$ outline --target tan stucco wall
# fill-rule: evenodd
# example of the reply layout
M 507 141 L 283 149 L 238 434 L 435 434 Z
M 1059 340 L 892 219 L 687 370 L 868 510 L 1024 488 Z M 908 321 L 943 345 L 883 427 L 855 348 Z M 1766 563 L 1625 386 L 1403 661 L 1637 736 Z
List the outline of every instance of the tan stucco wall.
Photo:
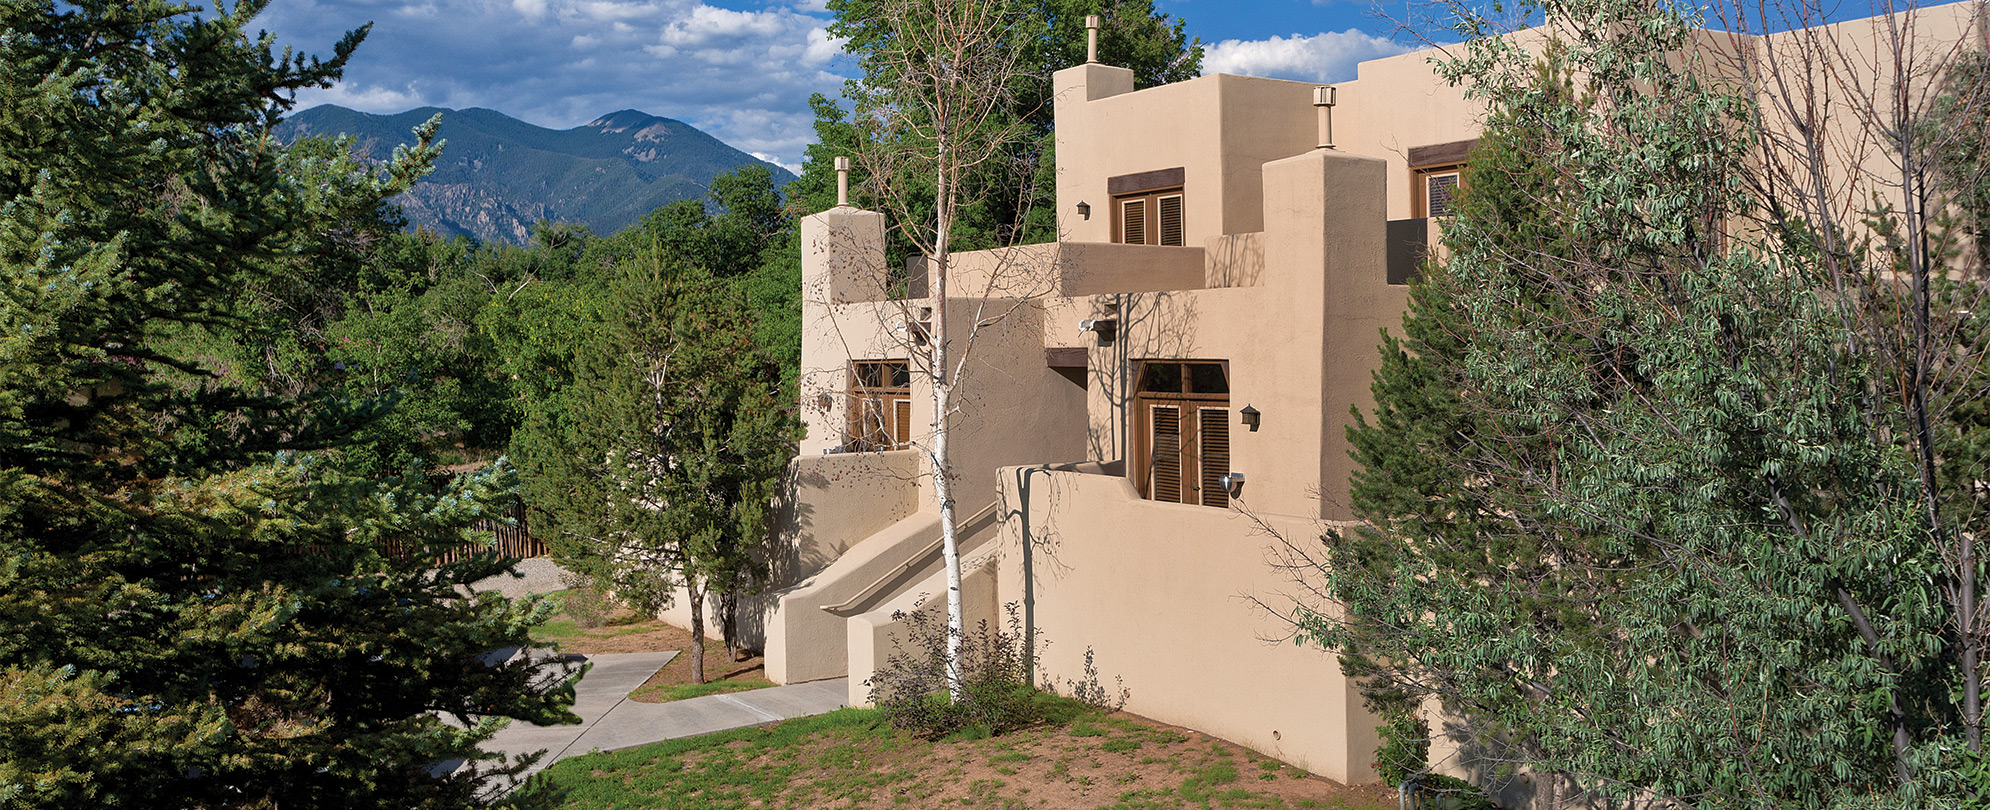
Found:
M 1220 74 L 1144 90 L 1102 96 L 1089 88 L 1088 81 L 1109 82 L 1114 90 L 1131 88 L 1130 70 L 1087 64 L 1054 74 L 1057 158 L 1057 213 L 1065 242 L 1111 242 L 1109 177 L 1180 167 L 1184 169 L 1184 245 L 1199 246 L 1209 237 L 1261 230 L 1259 166 L 1266 161 L 1299 154 L 1317 146 L 1311 84 Z M 1090 219 L 1079 218 L 1075 206 L 1082 200 L 1093 207 Z
M 1321 149 L 1263 166 L 1263 208 L 1268 229 L 1261 236 L 1217 241 L 1240 265 L 1262 275 L 1256 286 L 1094 296 L 1077 309 L 1120 319 L 1119 338 L 1112 344 L 1089 347 L 1089 450 L 1099 462 L 1125 460 L 1128 446 L 1128 402 L 1136 362 L 1147 359 L 1200 359 L 1229 361 L 1232 413 L 1250 404 L 1262 413 L 1256 433 L 1232 423 L 1232 471 L 1245 473 L 1247 483 L 1237 501 L 1245 509 L 1282 515 L 1344 515 L 1346 459 L 1344 432 L 1350 405 L 1368 406 L 1369 372 L 1378 364 L 1379 330 L 1399 323 L 1407 288 L 1388 286 L 1383 252 L 1385 164 L 1380 160 Z
M 872 610 L 848 618 L 846 656 L 850 664 L 847 699 L 850 706 L 871 706 L 872 677 L 896 655 L 902 654 L 911 660 L 918 660 L 918 650 L 909 647 L 904 615 L 923 613 L 944 625 L 946 612 L 944 570 L 925 578 L 890 601 Z M 964 558 L 962 564 L 962 584 L 963 626 L 969 634 L 979 633 L 985 620 L 988 630 L 1007 632 L 1001 623 L 995 560 L 993 554 L 974 554 Z
M 1003 533 L 1000 540 L 999 602 L 1020 604 L 1037 631 L 1042 657 L 1039 680 L 1069 693 L 1069 682 L 1082 677 L 1085 652 L 1092 651 L 1101 683 L 1110 690 L 1120 680 L 1128 691 L 1126 710 L 1231 740 L 1329 778 L 1352 783 L 1373 782 L 1374 723 L 1331 654 L 1289 643 L 1289 628 L 1252 602 L 1255 598 L 1281 610 L 1290 605 L 1278 594 L 1290 586 L 1269 563 L 1267 538 L 1250 517 L 1237 512 L 1140 500 L 1124 478 L 1025 468 L 1003 470 Z M 1270 518 L 1267 522 L 1295 541 L 1304 542 L 1319 531 L 1313 521 Z
M 940 532 L 936 513 L 919 511 L 870 535 L 816 575 L 772 596 L 779 608 L 769 615 L 764 661 L 768 679 L 776 683 L 793 683 L 844 676 L 849 670 L 844 655 L 845 617 L 824 611 L 823 607 L 841 604 L 920 553 Z

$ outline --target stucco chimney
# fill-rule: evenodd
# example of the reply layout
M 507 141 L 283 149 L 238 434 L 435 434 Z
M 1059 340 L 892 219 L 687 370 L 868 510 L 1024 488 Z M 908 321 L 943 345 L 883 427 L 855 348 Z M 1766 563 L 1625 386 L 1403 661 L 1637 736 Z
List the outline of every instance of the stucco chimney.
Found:
M 837 174 L 837 207 L 845 207 L 849 205 L 848 195 L 849 175 L 851 165 L 850 160 L 847 156 L 839 156 L 834 159 L 834 167 Z
M 1099 62 L 1098 55 L 1098 39 L 1101 26 L 1101 17 L 1097 15 L 1087 15 L 1085 22 L 1087 33 L 1087 64 L 1095 64 Z
M 1333 86 L 1319 86 L 1314 89 L 1314 105 L 1318 111 L 1319 149 L 1335 149 L 1332 126 L 1332 110 L 1337 100 L 1337 88 Z

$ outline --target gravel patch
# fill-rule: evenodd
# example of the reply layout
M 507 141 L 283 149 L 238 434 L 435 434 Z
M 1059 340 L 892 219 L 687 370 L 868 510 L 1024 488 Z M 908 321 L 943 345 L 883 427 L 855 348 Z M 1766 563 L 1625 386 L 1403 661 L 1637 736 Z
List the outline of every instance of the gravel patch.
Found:
M 541 593 L 563 590 L 567 587 L 562 578 L 565 572 L 549 558 L 531 558 L 520 561 L 516 571 L 522 576 L 498 575 L 474 582 L 472 586 L 474 591 L 497 591 L 507 597 L 514 598 L 528 594 Z

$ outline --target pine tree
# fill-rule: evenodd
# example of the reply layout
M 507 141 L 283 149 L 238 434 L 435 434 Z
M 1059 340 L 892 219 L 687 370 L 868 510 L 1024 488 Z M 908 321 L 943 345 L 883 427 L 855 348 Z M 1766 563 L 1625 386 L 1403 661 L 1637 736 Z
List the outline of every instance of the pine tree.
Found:
M 0 402 L 0 807 L 461 807 L 482 805 L 494 775 L 517 771 L 476 750 L 501 718 L 571 722 L 561 666 L 525 660 L 486 663 L 491 650 L 524 646 L 542 608 L 486 595 L 465 597 L 462 584 L 509 570 L 507 562 L 486 556 L 440 567 L 423 554 L 401 560 L 382 553 L 391 540 L 470 541 L 465 527 L 503 502 L 514 482 L 504 465 L 438 489 L 421 480 L 357 479 L 326 463 L 325 453 L 351 444 L 390 403 L 302 398 L 239 366 L 278 343 L 263 315 L 270 291 L 296 290 L 300 279 L 347 269 L 362 247 L 346 238 L 387 228 L 382 201 L 403 190 L 435 157 L 430 127 L 384 171 L 331 179 L 270 135 L 296 90 L 334 82 L 365 31 L 350 33 L 325 61 L 276 52 L 272 38 L 245 33 L 262 4 L 250 1 L 205 17 L 168 2 L 12 2 L 0 3 Z M 451 774 L 430 772 L 452 758 L 469 762 Z

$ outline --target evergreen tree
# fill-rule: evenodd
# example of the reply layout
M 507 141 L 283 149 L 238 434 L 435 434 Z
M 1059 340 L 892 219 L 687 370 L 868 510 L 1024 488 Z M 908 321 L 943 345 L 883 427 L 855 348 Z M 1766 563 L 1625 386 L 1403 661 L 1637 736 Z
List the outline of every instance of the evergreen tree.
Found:
M 1676 8 L 1578 1 L 1535 4 L 1561 35 L 1531 54 L 1510 39 L 1479 37 L 1441 68 L 1492 109 L 1456 215 L 1443 225 L 1448 260 L 1414 289 L 1402 340 L 1386 340 L 1374 412 L 1349 432 L 1363 470 L 1352 483 L 1353 505 L 1368 527 L 1330 539 L 1314 573 L 1335 604 L 1302 612 L 1304 633 L 1341 653 L 1374 702 L 1401 718 L 1436 700 L 1467 761 L 1492 777 L 1522 766 L 1535 772 L 1549 802 L 1674 802 L 1698 807 L 1835 806 L 1954 801 L 1956 753 L 1968 744 L 1964 661 L 1942 525 L 1929 519 L 1910 397 L 1894 391 L 1909 318 L 1893 318 L 1893 340 L 1874 310 L 1913 311 L 1904 268 L 1874 249 L 1837 277 L 1824 229 L 1856 226 L 1802 217 L 1763 180 L 1761 113 L 1747 93 L 1706 80 L 1717 73 L 1688 46 L 1697 21 Z M 1958 392 L 1983 373 L 1950 355 Z
M 381 202 L 405 189 L 436 155 L 429 127 L 381 173 L 343 174 L 315 169 L 309 151 L 288 152 L 270 134 L 296 90 L 335 81 L 364 30 L 347 35 L 327 61 L 277 53 L 271 38 L 245 33 L 262 4 L 249 1 L 208 17 L 167 2 L 0 2 L 0 557 L 0 807 L 461 807 L 485 804 L 493 775 L 517 771 L 476 750 L 501 718 L 571 722 L 560 665 L 524 660 L 486 664 L 490 650 L 523 646 L 542 608 L 489 595 L 466 597 L 460 586 L 510 568 L 489 556 L 437 567 L 431 557 L 389 558 L 381 547 L 396 539 L 470 540 L 464 528 L 508 497 L 511 474 L 503 465 L 436 490 L 421 480 L 355 478 L 326 463 L 325 452 L 351 445 L 388 403 L 300 396 L 243 363 L 276 355 L 283 341 L 271 328 L 270 301 L 293 300 L 307 279 L 350 271 L 365 259 L 365 234 L 393 229 Z M 453 758 L 470 764 L 445 775 L 430 768 Z
M 553 518 L 549 543 L 566 566 L 611 587 L 618 598 L 649 614 L 669 606 L 681 588 L 690 610 L 692 682 L 703 683 L 706 597 L 731 597 L 753 584 L 761 569 L 775 487 L 792 453 L 798 430 L 780 367 L 755 343 L 755 329 L 742 297 L 693 264 L 669 264 L 654 252 L 624 265 L 608 290 L 599 327 L 577 351 L 565 420 L 530 423 L 522 435 L 528 498 Z M 734 633 L 728 615 L 720 627 L 731 647 Z

